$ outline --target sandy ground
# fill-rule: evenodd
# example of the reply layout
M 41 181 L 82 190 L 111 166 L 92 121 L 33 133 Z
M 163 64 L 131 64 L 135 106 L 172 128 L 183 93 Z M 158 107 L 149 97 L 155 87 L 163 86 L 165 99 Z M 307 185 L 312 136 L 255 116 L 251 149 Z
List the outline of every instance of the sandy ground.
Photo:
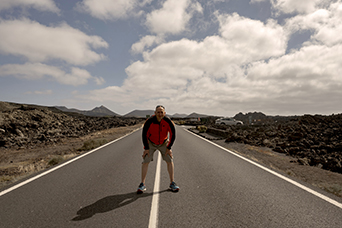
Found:
M 88 150 L 79 151 L 80 148 L 84 147 L 85 142 L 109 142 L 140 128 L 142 124 L 132 126 L 116 128 L 102 131 L 85 136 L 80 138 L 66 139 L 60 143 L 33 149 L 12 150 L 0 149 L 0 189 L 7 185 L 12 184 L 23 178 L 50 167 L 63 161 L 71 158 Z M 248 158 L 274 170 L 299 180 L 301 180 L 325 190 L 342 198 L 342 174 L 331 172 L 318 167 L 304 166 L 297 163 L 295 158 L 289 157 L 283 154 L 277 153 L 268 148 L 258 147 L 236 143 L 225 143 L 225 141 L 213 135 L 203 134 L 202 136 L 211 140 L 221 146 Z

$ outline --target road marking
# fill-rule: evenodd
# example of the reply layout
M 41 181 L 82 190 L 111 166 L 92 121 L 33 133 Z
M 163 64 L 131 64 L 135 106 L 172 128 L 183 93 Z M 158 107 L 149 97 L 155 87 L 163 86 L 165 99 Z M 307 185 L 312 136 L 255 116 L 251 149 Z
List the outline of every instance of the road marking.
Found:
M 340 203 L 326 196 L 307 187 L 295 181 L 280 174 L 261 165 L 238 154 L 231 151 L 221 146 L 214 143 L 209 140 L 202 137 L 188 130 L 185 130 L 188 132 L 210 143 L 215 146 L 240 158 L 264 170 L 288 182 L 312 194 L 336 206 L 342 209 L 342 203 Z
M 93 153 L 98 150 L 109 145 L 118 141 L 130 135 L 136 131 L 141 129 L 139 128 L 119 138 L 92 150 L 86 153 L 76 157 L 68 161 L 57 166 L 42 173 L 31 178 L 5 190 L 1 192 L 0 191 L 0 196 L 2 196 L 12 191 L 29 183 L 52 172 L 63 167 L 92 153 Z
M 154 185 L 152 202 L 151 207 L 149 223 L 149 228 L 156 228 L 158 224 L 158 210 L 159 204 L 160 186 L 160 178 L 161 160 L 161 156 L 159 152 L 156 154 L 158 154 L 156 170 L 155 179 Z

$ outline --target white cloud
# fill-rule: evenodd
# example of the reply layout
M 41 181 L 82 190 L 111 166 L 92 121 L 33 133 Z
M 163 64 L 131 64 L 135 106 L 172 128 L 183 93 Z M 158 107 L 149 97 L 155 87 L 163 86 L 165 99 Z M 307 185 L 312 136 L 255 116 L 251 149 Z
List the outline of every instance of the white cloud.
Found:
M 218 2 L 223 2 L 228 1 L 230 0 L 207 0 L 208 4 L 210 4 Z
M 250 3 L 254 3 L 261 2 L 270 1 L 268 0 L 251 0 Z
M 293 33 L 297 31 L 308 30 L 312 31 L 313 34 L 310 41 L 305 44 L 308 45 L 319 43 L 324 45 L 331 46 L 338 44 L 342 42 L 342 26 L 341 22 L 342 18 L 342 2 L 338 1 L 326 9 L 319 9 L 309 14 L 305 15 L 299 15 L 294 17 L 287 20 L 286 25 L 287 29 Z
M 202 13 L 203 9 L 200 4 L 196 1 L 186 0 L 166 0 L 164 3 L 162 8 L 154 11 L 147 15 L 146 20 L 146 25 L 152 33 L 157 34 L 178 34 L 185 30 L 190 20 L 195 12 L 199 12 Z
M 58 7 L 56 5 L 53 0 L 1 0 L 0 3 L 0 11 L 10 9 L 14 7 L 24 7 L 22 8 L 31 7 L 41 11 L 48 11 L 56 13 L 59 13 L 60 11 Z
M 287 81 L 291 82 L 295 81 L 298 86 L 325 84 L 327 86 L 334 84 L 342 84 L 342 78 L 338 76 L 341 74 L 342 60 L 339 56 L 342 52 L 342 43 L 333 47 L 329 47 L 317 45 L 313 45 L 305 47 L 296 52 L 278 58 L 272 59 L 267 63 L 263 61 L 254 63 L 251 67 L 248 74 L 250 77 L 256 80 L 273 80 L 272 84 L 278 84 L 278 89 L 272 92 L 282 91 L 281 87 L 287 83 L 283 83 Z M 287 89 L 284 86 L 283 89 Z
M 289 115 L 310 113 L 323 114 L 336 113 L 342 96 L 342 76 L 342 42 L 340 30 L 341 12 L 342 7 L 340 1 L 325 9 L 316 10 L 306 15 L 300 15 L 288 20 L 284 28 L 271 19 L 265 23 L 239 16 L 238 14 L 224 15 L 217 15 L 220 27 L 218 35 L 209 36 L 201 41 L 185 39 L 160 44 L 150 51 L 143 51 L 143 61 L 136 61 L 126 68 L 127 78 L 121 87 L 114 86 L 92 91 L 88 95 L 78 96 L 85 100 L 108 101 L 123 109 L 130 107 L 140 108 L 153 107 L 158 103 L 164 104 L 169 112 L 181 110 L 188 113 L 193 111 L 220 115 L 233 115 L 239 112 L 260 111 L 272 115 Z M 311 40 L 298 50 L 293 50 L 290 54 L 285 52 L 290 33 L 307 29 L 314 31 Z
M 27 63 L 22 65 L 20 64 L 8 64 L 0 66 L 0 76 L 12 76 L 29 80 L 37 80 L 45 78 L 43 77 L 51 78 L 56 81 L 62 84 L 69 85 L 77 86 L 87 84 L 89 79 L 93 79 L 99 82 L 102 82 L 101 78 L 96 78 L 92 77 L 90 73 L 86 70 L 74 67 L 71 68 L 71 72 L 67 73 L 57 67 L 51 66 L 45 64 L 37 63 Z
M 101 85 L 105 83 L 105 79 L 101 77 L 94 77 L 94 79 L 97 85 Z
M 60 70 L 59 68 L 39 63 L 27 63 L 22 65 L 20 64 L 8 64 L 0 66 L 0 75 L 3 76 L 14 76 L 18 78 L 21 78 L 29 80 L 36 80 L 41 79 L 46 75 L 53 76 L 51 77 L 57 78 L 61 75 L 64 75 L 64 71 Z
M 235 13 L 231 15 L 219 15 L 218 18 L 220 22 L 220 31 L 223 37 L 229 42 L 229 46 L 233 47 L 237 52 L 241 52 L 245 57 L 249 56 L 254 59 L 254 58 L 266 58 L 283 54 L 286 48 L 288 38 L 285 33 L 282 27 L 276 23 L 276 21 L 269 19 L 266 24 L 265 24 L 260 21 L 254 20 L 247 18 L 242 17 Z
M 342 72 L 342 60 L 340 56 L 342 52 L 342 45 L 340 44 L 333 47 L 319 46 L 310 46 L 304 47 L 298 51 L 282 57 L 273 59 L 267 63 L 263 61 L 254 64 L 249 68 L 247 76 L 254 86 L 254 91 L 258 91 L 268 96 L 274 97 L 268 100 L 278 101 L 282 104 L 287 104 L 283 107 L 298 106 L 303 105 L 297 108 L 303 112 L 307 111 L 315 113 L 328 112 L 332 112 L 342 95 L 342 79 L 340 76 Z M 330 110 L 322 110 L 326 106 L 330 106 Z
M 93 17 L 103 20 L 109 20 L 124 19 L 133 14 L 138 8 L 150 3 L 152 1 L 150 0 L 95 0 L 84 0 L 78 3 L 76 9 L 89 13 Z
M 33 62 L 44 62 L 55 59 L 64 61 L 71 64 L 78 65 L 88 65 L 105 59 L 106 58 L 103 54 L 99 54 L 91 49 L 108 48 L 108 43 L 98 36 L 90 36 L 78 30 L 71 27 L 65 23 L 59 25 L 54 27 L 49 27 L 28 19 L 22 19 L 20 20 L 0 20 L 0 32 L 1 36 L 0 43 L 0 53 L 24 57 Z
M 129 75 L 145 71 L 147 65 L 149 71 L 151 70 L 157 74 L 169 74 L 165 72 L 171 72 L 182 77 L 184 71 L 187 76 L 190 69 L 193 74 L 195 71 L 197 76 L 205 72 L 211 76 L 220 78 L 233 73 L 231 66 L 247 64 L 248 62 L 272 57 L 284 54 L 286 49 L 286 37 L 281 27 L 273 21 L 269 21 L 267 24 L 242 17 L 236 14 L 231 15 L 223 15 L 219 16 L 220 24 L 220 32 L 221 36 L 208 36 L 201 42 L 185 39 L 162 44 L 157 47 L 150 52 L 145 52 L 143 56 L 146 61 L 133 63 L 127 70 Z M 168 67 L 165 70 L 157 71 L 161 67 Z
M 30 94 L 41 95 L 49 95 L 53 94 L 52 90 L 44 90 L 40 91 L 29 91 L 24 94 L 32 95 Z
M 74 67 L 72 67 L 71 72 L 71 73 L 63 75 L 60 76 L 56 78 L 59 82 L 64 84 L 71 85 L 75 85 L 75 86 L 79 85 L 83 85 L 88 83 L 88 79 L 92 78 L 91 74 L 87 71 L 86 70 Z
M 233 105 L 237 108 L 248 101 L 256 107 L 255 101 L 249 91 L 253 91 L 244 73 L 244 66 L 252 62 L 279 56 L 285 54 L 287 38 L 281 27 L 271 20 L 265 23 L 234 15 L 218 15 L 220 23 L 220 35 L 207 37 L 201 41 L 197 41 L 186 39 L 161 44 L 152 50 L 143 52 L 144 60 L 132 63 L 126 70 L 128 77 L 121 87 L 114 86 L 99 90 L 95 90 L 85 99 L 96 100 L 106 100 L 115 103 L 123 103 L 142 108 L 157 103 L 163 103 L 178 109 L 189 110 L 195 106 L 202 106 L 204 111 L 216 106 L 225 105 Z
M 131 48 L 131 51 L 135 54 L 142 53 L 145 49 L 150 47 L 153 45 L 162 43 L 164 40 L 164 38 L 160 36 L 156 36 L 149 35 L 142 37 L 139 42 L 133 44 Z
M 290 14 L 293 13 L 310 13 L 316 10 L 320 6 L 328 4 L 331 0 L 300 0 L 271 0 L 271 2 L 276 11 L 280 13 Z

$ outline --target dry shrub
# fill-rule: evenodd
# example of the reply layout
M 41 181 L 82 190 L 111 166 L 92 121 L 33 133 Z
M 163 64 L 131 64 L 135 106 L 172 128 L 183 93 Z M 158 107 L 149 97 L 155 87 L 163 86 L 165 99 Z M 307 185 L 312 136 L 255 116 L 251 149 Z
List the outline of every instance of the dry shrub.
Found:
M 83 146 L 82 147 L 77 150 L 79 151 L 88 151 L 96 148 L 102 145 L 107 143 L 107 140 L 105 139 L 99 139 L 97 140 L 91 140 L 84 142 Z

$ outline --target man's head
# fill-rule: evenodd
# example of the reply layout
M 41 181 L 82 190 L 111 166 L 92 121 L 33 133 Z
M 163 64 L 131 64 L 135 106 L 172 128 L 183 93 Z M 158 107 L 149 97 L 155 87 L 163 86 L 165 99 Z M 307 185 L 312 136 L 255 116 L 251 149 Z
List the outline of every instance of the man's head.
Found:
M 155 112 L 155 116 L 156 116 L 158 121 L 160 122 L 165 115 L 166 114 L 164 106 L 160 105 L 159 105 L 157 106 L 156 107 Z

